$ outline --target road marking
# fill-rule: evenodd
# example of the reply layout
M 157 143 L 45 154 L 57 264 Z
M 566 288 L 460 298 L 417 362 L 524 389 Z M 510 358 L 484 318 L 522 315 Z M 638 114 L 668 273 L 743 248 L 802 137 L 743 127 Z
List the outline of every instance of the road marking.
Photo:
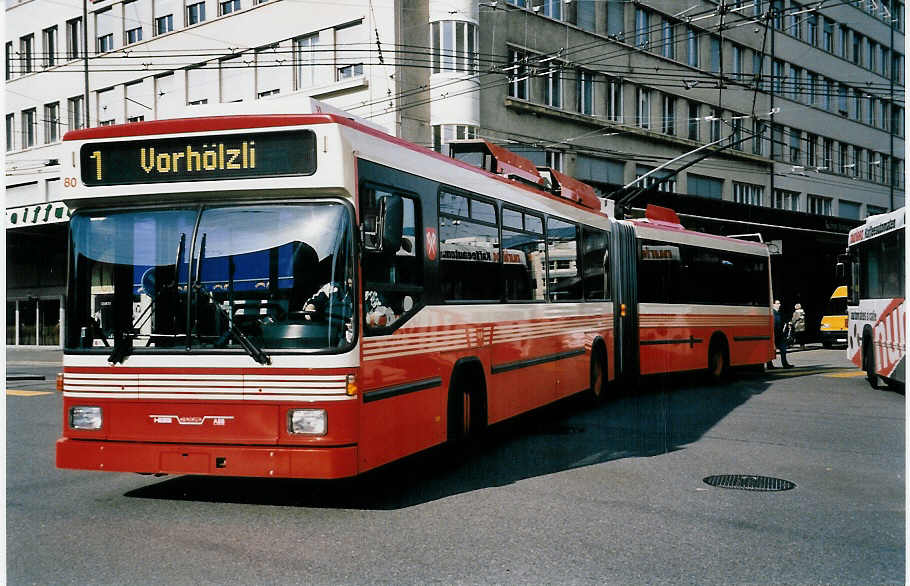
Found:
M 22 396 L 34 396 L 54 394 L 52 391 L 35 391 L 23 390 L 7 389 L 6 392 L 7 395 Z
M 842 378 L 849 378 L 866 376 L 866 372 L 861 370 L 854 370 L 832 374 L 825 375 L 829 377 Z

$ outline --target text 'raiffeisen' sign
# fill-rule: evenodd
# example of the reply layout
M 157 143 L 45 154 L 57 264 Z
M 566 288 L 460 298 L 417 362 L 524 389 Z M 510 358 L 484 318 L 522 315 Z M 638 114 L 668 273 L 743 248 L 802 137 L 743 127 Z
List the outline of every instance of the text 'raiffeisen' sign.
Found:
M 84 185 L 95 186 L 187 181 L 199 181 L 313 174 L 316 167 L 315 134 L 307 129 L 276 132 L 256 132 L 239 134 L 87 143 L 80 148 L 81 175 Z

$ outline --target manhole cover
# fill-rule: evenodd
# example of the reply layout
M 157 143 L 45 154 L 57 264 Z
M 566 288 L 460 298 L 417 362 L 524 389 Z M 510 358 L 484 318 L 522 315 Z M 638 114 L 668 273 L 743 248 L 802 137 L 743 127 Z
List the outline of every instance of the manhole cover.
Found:
M 703 478 L 704 482 L 714 487 L 746 490 L 753 491 L 783 491 L 795 488 L 795 483 L 786 480 L 764 476 L 733 474 L 726 475 L 716 475 Z

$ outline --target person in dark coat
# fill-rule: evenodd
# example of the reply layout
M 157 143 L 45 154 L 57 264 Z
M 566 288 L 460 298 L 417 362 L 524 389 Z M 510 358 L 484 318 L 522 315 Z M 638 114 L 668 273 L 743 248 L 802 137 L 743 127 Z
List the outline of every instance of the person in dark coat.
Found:
M 782 365 L 783 368 L 794 368 L 787 360 L 787 341 L 784 329 L 785 322 L 780 313 L 781 302 L 778 299 L 773 304 L 774 330 L 774 343 L 780 353 Z M 773 361 L 767 364 L 767 368 L 775 368 Z

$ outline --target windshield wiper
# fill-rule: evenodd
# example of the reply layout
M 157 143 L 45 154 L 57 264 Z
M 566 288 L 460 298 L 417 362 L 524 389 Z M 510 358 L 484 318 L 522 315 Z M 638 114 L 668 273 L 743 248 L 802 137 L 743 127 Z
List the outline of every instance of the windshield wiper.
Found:
M 113 349 L 107 360 L 112 364 L 122 363 L 132 352 L 133 348 L 132 342 L 138 334 L 138 329 L 144 322 L 151 318 L 157 299 L 157 291 L 154 296 L 150 294 L 151 302 L 146 308 L 131 324 L 129 329 L 121 332 L 117 332 L 118 336 L 114 344 Z M 174 281 L 168 284 L 168 288 L 172 287 L 177 288 L 179 279 L 179 266 L 184 253 L 185 248 L 186 234 L 182 232 L 177 248 L 174 269 Z
M 200 269 L 205 253 L 205 247 L 207 234 L 203 234 L 200 246 L 200 252 L 196 267 L 196 272 L 193 285 L 193 291 L 204 295 L 208 300 L 223 316 L 228 324 L 228 330 L 231 335 L 250 356 L 259 363 L 265 365 L 271 364 L 270 357 L 243 332 L 236 324 L 228 311 L 218 304 L 211 292 L 204 288 L 201 283 L 200 278 Z M 198 319 L 199 312 L 197 308 L 196 315 L 196 321 Z

